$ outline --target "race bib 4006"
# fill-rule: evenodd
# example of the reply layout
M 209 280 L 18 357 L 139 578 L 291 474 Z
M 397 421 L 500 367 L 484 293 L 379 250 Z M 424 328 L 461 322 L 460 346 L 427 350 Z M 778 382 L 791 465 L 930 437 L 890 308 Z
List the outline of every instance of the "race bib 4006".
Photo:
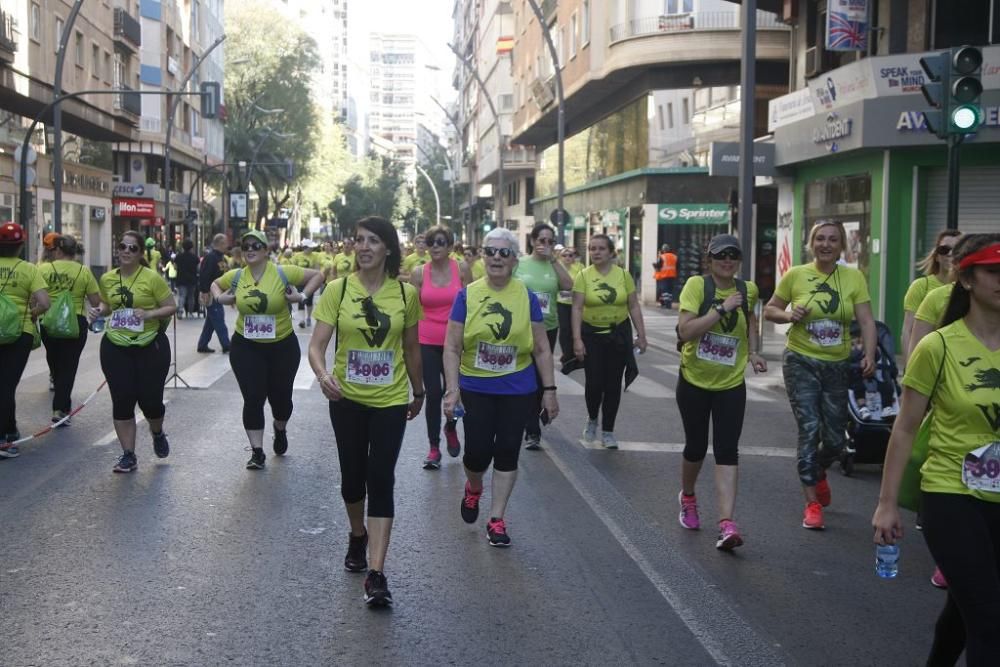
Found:
M 111 314 L 110 325 L 111 329 L 127 330 L 141 333 L 144 329 L 144 322 L 142 318 L 135 314 L 134 309 L 128 308 L 115 310 Z
M 698 359 L 728 366 L 735 366 L 739 339 L 735 337 L 711 332 L 707 332 L 702 337 L 698 345 L 696 355 Z
M 821 319 L 807 323 L 806 328 L 810 335 L 813 342 L 822 347 L 831 347 L 843 344 L 843 327 L 841 323 L 837 321 L 829 319 Z
M 972 490 L 996 493 L 1000 492 L 1000 440 L 975 450 L 966 455 L 963 465 L 962 474 L 963 483 Z
M 244 315 L 244 338 L 251 340 L 273 340 L 276 335 L 276 316 L 272 315 Z
M 388 385 L 393 383 L 394 369 L 394 352 L 390 350 L 377 350 L 373 351 L 361 350 L 349 350 L 347 358 L 346 379 L 349 383 L 368 385 Z
M 516 370 L 517 350 L 515 346 L 490 344 L 480 341 L 475 364 L 475 368 L 494 373 L 509 373 Z

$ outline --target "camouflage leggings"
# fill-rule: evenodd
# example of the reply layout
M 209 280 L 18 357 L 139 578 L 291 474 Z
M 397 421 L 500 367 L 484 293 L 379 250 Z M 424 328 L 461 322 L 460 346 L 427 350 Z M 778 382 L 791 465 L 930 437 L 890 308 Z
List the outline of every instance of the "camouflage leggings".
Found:
M 847 361 L 838 362 L 824 361 L 805 356 L 787 349 L 783 357 L 783 371 L 786 390 L 798 428 L 798 473 L 803 486 L 815 486 L 823 471 L 838 459 L 845 444 L 845 430 L 847 415 L 849 365 Z

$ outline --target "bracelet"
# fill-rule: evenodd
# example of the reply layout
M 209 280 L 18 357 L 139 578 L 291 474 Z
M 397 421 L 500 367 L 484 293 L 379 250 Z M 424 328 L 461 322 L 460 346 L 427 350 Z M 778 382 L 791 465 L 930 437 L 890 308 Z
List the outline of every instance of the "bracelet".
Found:
M 555 386 L 544 386 L 542 387 L 543 391 L 557 391 L 557 387 Z
M 418 393 L 414 392 L 413 394 L 413 398 L 414 400 L 418 399 L 422 399 L 426 396 L 425 392 Z

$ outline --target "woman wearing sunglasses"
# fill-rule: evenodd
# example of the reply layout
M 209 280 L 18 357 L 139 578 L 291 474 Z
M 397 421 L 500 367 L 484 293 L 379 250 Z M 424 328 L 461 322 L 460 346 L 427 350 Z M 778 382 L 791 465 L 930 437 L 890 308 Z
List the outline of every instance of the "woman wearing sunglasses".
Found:
M 465 450 L 463 461 L 467 480 L 461 505 L 461 516 L 466 523 L 473 523 L 478 519 L 480 498 L 484 488 L 484 476 L 492 461 L 493 467 L 490 514 L 485 529 L 491 546 L 504 547 L 511 545 L 505 518 L 506 507 L 516 480 L 522 433 L 529 413 L 535 410 L 539 376 L 542 384 L 542 422 L 546 423 L 558 414 L 551 349 L 546 335 L 538 299 L 521 281 L 511 279 L 518 260 L 518 241 L 511 231 L 499 228 L 488 232 L 483 241 L 486 278 L 472 282 L 458 294 L 451 312 L 445 344 L 445 372 L 447 383 L 444 402 L 445 416 L 453 418 L 460 403 L 464 410 Z
M 479 279 L 485 276 L 485 269 L 483 261 L 478 248 L 474 246 L 469 246 L 464 249 L 464 254 L 466 267 L 471 277 L 470 281 Z
M 464 279 L 458 262 L 451 258 L 450 253 L 454 238 L 451 230 L 443 226 L 435 226 L 425 233 L 431 261 L 411 271 L 410 283 L 417 289 L 424 316 L 418 326 L 424 385 L 427 394 L 425 412 L 430 449 L 423 465 L 426 470 L 439 470 L 442 457 L 440 449 L 441 425 L 441 405 L 443 390 L 443 357 L 448 318 L 457 294 L 468 281 Z M 457 420 L 451 418 L 446 421 L 444 428 L 448 454 L 452 457 L 457 457 L 461 450 L 457 432 Z
M 596 442 L 599 415 L 601 419 L 601 444 L 608 449 L 618 449 L 618 442 L 613 432 L 621 400 L 623 376 L 627 365 L 634 367 L 634 345 L 642 354 L 647 346 L 644 323 L 632 278 L 615 260 L 616 255 L 612 241 L 607 235 L 598 234 L 591 237 L 589 248 L 591 265 L 578 274 L 573 285 L 573 304 L 571 316 L 574 356 L 583 363 L 585 374 L 585 400 L 589 417 L 582 436 L 588 444 Z M 633 326 L 636 334 L 633 342 Z
M 358 222 L 355 237 L 356 271 L 331 283 L 325 288 L 316 312 L 316 326 L 309 345 L 309 361 L 328 403 L 341 467 L 341 491 L 351 528 L 344 568 L 352 572 L 368 572 L 364 585 L 364 602 L 375 607 L 393 603 L 383 570 L 394 517 L 394 473 L 407 421 L 419 415 L 424 395 L 417 325 L 422 316 L 419 295 L 413 286 L 399 281 L 401 250 L 395 227 L 380 217 L 367 217 Z M 326 350 L 336 330 L 338 340 L 332 373 L 326 366 Z M 366 527 L 365 516 L 365 497 L 368 501 Z
M 270 261 L 266 236 L 261 231 L 251 230 L 242 235 L 240 249 L 247 266 L 227 272 L 212 283 L 210 290 L 217 303 L 224 305 L 235 304 L 238 314 L 235 333 L 231 341 L 230 362 L 244 399 L 243 422 L 252 452 L 246 469 L 264 469 L 266 457 L 263 448 L 265 419 L 264 402 L 270 402 L 273 420 L 273 450 L 276 456 L 284 455 L 288 448 L 287 425 L 293 410 L 293 384 L 301 356 L 298 340 L 294 333 L 288 304 L 300 302 L 320 288 L 324 277 L 320 271 L 294 266 L 279 267 Z
M 572 284 L 569 289 L 560 289 L 557 299 L 557 309 L 559 324 L 559 330 L 558 335 L 561 351 L 560 363 L 565 363 L 574 357 L 572 346 L 572 328 L 571 319 L 573 296 Z M 560 263 L 574 282 L 577 275 L 583 271 L 585 267 L 577 258 L 576 250 L 572 247 L 564 248 L 557 246 L 556 250 L 559 255 Z
M 947 303 L 947 299 L 943 300 L 941 311 L 933 322 L 917 321 L 916 314 L 927 296 L 936 289 L 953 283 L 951 254 L 962 233 L 957 230 L 946 229 L 938 234 L 933 248 L 916 266 L 924 274 L 913 281 L 904 296 L 904 318 L 902 336 L 903 366 L 910 350 L 924 336 L 935 328 L 943 311 L 943 306 Z M 917 338 L 913 340 L 913 329 L 917 329 Z M 950 298 L 950 288 L 946 293 Z
M 165 411 L 163 400 L 164 385 L 171 361 L 170 345 L 164 331 L 167 323 L 176 310 L 174 298 L 167 283 L 157 271 L 148 266 L 143 255 L 143 237 L 136 231 L 126 231 L 118 245 L 119 267 L 103 274 L 99 281 L 102 304 L 89 310 L 93 318 L 107 318 L 100 351 L 101 364 L 113 402 L 114 427 L 123 451 L 113 469 L 115 473 L 127 473 L 137 469 L 135 406 L 139 405 L 149 425 L 156 457 L 165 458 L 169 453 L 169 443 L 162 427 Z
M 551 353 L 554 349 L 559 330 L 559 318 L 557 308 L 557 301 L 560 290 L 572 290 L 573 280 L 562 263 L 558 261 L 558 254 L 554 252 L 555 240 L 555 232 L 547 223 L 539 223 L 534 226 L 530 234 L 530 254 L 520 258 L 515 270 L 514 277 L 520 279 L 536 297 L 543 314 L 543 321 Z M 544 392 L 540 391 L 536 395 L 535 407 L 529 412 L 525 427 L 525 449 L 534 450 L 540 449 L 541 429 L 538 417 Z
M 866 279 L 860 270 L 837 264 L 845 246 L 846 237 L 842 224 L 831 221 L 820 221 L 810 231 L 808 247 L 814 259 L 810 263 L 792 267 L 782 278 L 764 311 L 765 318 L 772 322 L 791 325 L 783 358 L 783 371 L 786 390 L 798 428 L 798 472 L 806 503 L 802 527 L 821 531 L 824 527 L 822 508 L 830 504 L 832 495 L 825 470 L 839 458 L 845 444 L 849 378 L 849 357 L 851 349 L 850 325 L 853 318 L 858 321 L 862 333 L 863 353 L 861 368 L 864 377 L 871 377 L 875 372 L 876 331 Z
M 759 290 L 754 283 L 736 279 L 742 257 L 739 239 L 727 233 L 712 237 L 707 249 L 707 275 L 689 278 L 685 283 L 680 296 L 678 335 L 683 344 L 676 398 L 686 434 L 682 463 L 682 487 L 679 497 L 681 526 L 693 530 L 700 528 L 695 491 L 695 485 L 707 452 L 710 421 L 712 426 L 716 489 L 719 511 L 717 549 L 731 550 L 743 544 L 743 539 L 733 518 L 738 479 L 738 444 L 743 425 L 746 403 L 745 367 L 749 362 L 755 372 L 766 372 L 767 362 L 754 351 L 758 345 L 756 306 Z

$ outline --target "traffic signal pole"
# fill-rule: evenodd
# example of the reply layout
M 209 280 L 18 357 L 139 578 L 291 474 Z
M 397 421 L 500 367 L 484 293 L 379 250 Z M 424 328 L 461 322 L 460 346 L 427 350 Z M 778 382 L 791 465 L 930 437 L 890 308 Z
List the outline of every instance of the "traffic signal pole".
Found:
M 960 175 L 960 148 L 963 141 L 964 135 L 953 134 L 948 136 L 947 150 L 948 189 L 946 227 L 950 230 L 958 230 L 959 199 Z

